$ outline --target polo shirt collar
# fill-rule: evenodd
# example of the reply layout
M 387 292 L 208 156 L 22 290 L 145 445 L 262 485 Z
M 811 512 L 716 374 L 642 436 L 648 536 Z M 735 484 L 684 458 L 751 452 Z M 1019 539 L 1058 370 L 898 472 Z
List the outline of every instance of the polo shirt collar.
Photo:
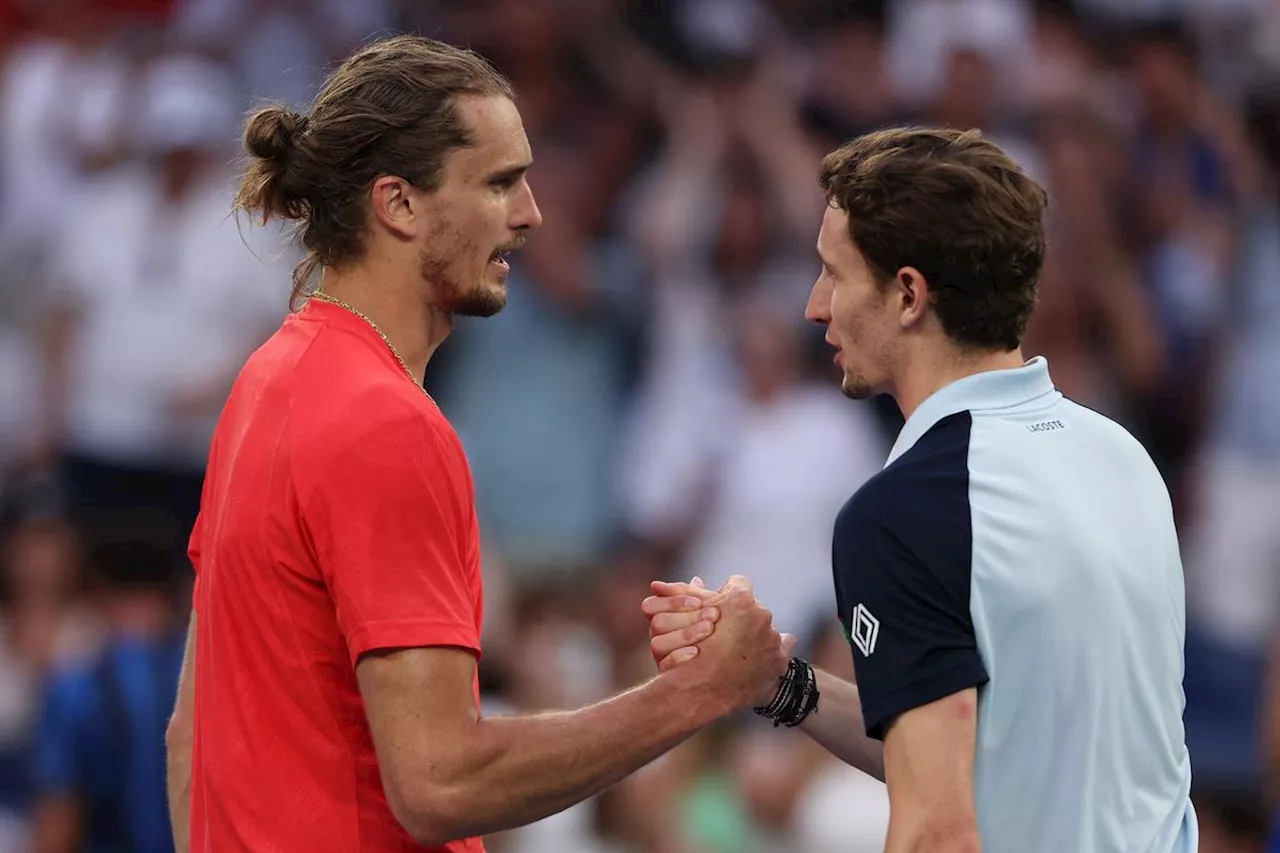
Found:
M 1020 407 L 1040 397 L 1058 393 L 1050 377 L 1047 359 L 1038 355 L 1017 368 L 986 371 L 968 376 L 951 383 L 938 390 L 923 402 L 905 423 L 889 455 L 886 465 L 890 464 L 907 451 L 930 429 L 943 418 L 964 411 L 988 411 Z

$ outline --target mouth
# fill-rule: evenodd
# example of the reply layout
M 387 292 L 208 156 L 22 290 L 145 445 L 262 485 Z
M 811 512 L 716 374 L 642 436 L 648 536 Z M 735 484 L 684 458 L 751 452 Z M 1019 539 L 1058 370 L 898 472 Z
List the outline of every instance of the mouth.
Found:
M 491 255 L 489 262 L 505 272 L 510 270 L 508 257 L 523 246 L 524 240 L 520 237 L 517 240 L 499 247 Z
M 832 360 L 837 366 L 841 365 L 842 352 L 840 346 L 829 339 L 825 337 L 824 341 L 835 349 Z

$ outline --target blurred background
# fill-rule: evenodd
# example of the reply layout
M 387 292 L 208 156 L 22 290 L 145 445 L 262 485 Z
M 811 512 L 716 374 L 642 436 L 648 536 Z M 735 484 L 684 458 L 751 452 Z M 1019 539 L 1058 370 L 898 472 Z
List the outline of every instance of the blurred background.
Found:
M 590 702 L 653 674 L 639 604 L 651 579 L 745 575 L 810 658 L 852 678 L 851 656 L 835 624 L 829 566 L 830 525 L 841 503 L 881 464 L 901 419 L 889 400 L 844 401 L 820 334 L 802 321 L 823 202 L 815 180 L 819 157 L 846 137 L 891 123 L 924 122 L 985 130 L 1050 189 L 1050 249 L 1026 353 L 1046 355 L 1062 391 L 1130 427 L 1156 459 L 1175 495 L 1188 583 L 1187 721 L 1205 853 L 1263 851 L 1280 793 L 1280 82 L 1280 3 L 1275 0 L 664 0 L 0 0 L 0 851 L 149 853 L 169 850 L 162 731 L 173 700 L 191 579 L 183 554 L 212 425 L 241 362 L 282 320 L 296 256 L 284 233 L 229 218 L 242 113 L 265 98 L 304 107 L 331 64 L 370 37 L 409 30 L 478 48 L 512 78 L 538 162 L 530 177 L 547 223 L 512 264 L 509 307 L 493 320 L 464 322 L 430 366 L 427 384 L 461 434 L 474 467 L 486 546 L 487 602 L 483 694 L 492 713 Z M 813 853 L 881 851 L 888 814 L 884 788 L 795 734 L 747 719 L 725 721 L 591 802 L 489 843 L 494 853 Z

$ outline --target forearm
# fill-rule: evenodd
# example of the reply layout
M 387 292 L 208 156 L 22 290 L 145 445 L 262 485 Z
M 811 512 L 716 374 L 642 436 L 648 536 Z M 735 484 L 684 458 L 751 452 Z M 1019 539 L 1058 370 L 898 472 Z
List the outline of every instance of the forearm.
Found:
M 51 310 L 45 321 L 41 343 L 41 354 L 43 365 L 39 418 L 39 427 L 44 441 L 50 446 L 56 445 L 61 439 L 64 429 L 69 380 L 69 357 L 77 326 L 75 312 L 68 306 L 60 305 Z
M 801 129 L 791 116 L 790 109 L 774 100 L 767 100 L 758 105 L 750 119 L 746 119 L 746 137 L 756 154 L 765 178 L 790 233 L 808 239 L 821 215 L 825 200 L 820 186 L 812 179 L 821 158 L 809 146 Z
M 171 733 L 167 740 L 167 781 L 168 803 L 171 826 L 177 853 L 188 853 L 190 840 L 190 817 L 192 750 L 192 744 L 189 732 L 185 734 Z
M 179 676 L 178 692 L 173 713 L 166 732 L 166 764 L 168 805 L 176 853 L 187 853 L 190 845 L 190 817 L 192 758 L 194 735 L 194 697 L 196 614 L 192 612 L 183 663 Z
M 885 779 L 883 748 L 881 743 L 866 736 L 858 690 L 855 685 L 820 670 L 816 670 L 820 695 L 818 710 L 810 714 L 800 726 L 801 730 L 841 760 L 881 781 Z
M 430 836 L 442 832 L 450 838 L 489 834 L 534 822 L 599 793 L 649 763 L 723 714 L 667 676 L 661 676 L 605 701 L 576 711 L 481 719 L 458 747 L 457 758 L 449 763 L 455 770 L 443 789 L 445 815 Z
M 701 214 L 700 200 L 715 193 L 715 182 L 719 169 L 718 156 L 690 142 L 679 147 L 676 153 L 669 154 L 642 204 L 638 220 L 638 239 L 655 268 L 664 269 L 680 265 L 697 250 L 698 218 Z

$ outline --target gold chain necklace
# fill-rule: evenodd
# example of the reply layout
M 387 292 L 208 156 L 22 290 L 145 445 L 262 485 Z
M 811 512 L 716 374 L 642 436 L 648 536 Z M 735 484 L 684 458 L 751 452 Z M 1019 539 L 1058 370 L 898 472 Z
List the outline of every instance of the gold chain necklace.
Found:
M 419 384 L 396 348 L 384 332 L 365 314 L 344 301 L 318 290 L 311 294 L 311 297 L 340 307 L 363 320 L 377 333 L 394 356 L 408 378 L 435 404 L 434 400 L 424 387 Z

